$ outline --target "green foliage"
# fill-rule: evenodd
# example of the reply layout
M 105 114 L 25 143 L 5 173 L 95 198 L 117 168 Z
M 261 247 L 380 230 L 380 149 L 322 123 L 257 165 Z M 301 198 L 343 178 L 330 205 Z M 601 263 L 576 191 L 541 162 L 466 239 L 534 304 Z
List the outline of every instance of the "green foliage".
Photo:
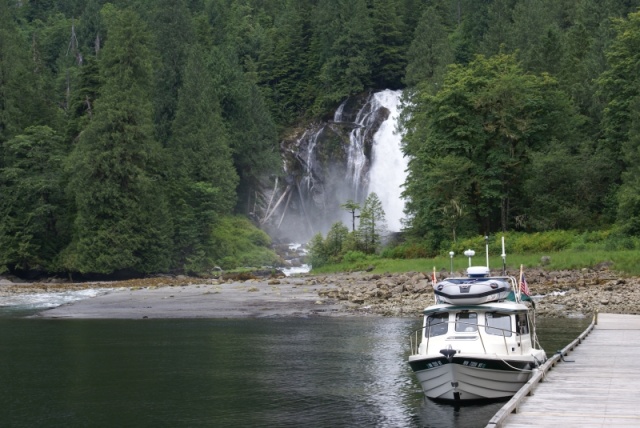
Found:
M 324 244 L 324 250 L 331 261 L 338 261 L 342 256 L 344 247 L 349 234 L 349 229 L 340 222 L 333 224 L 327 234 Z
M 0 145 L 17 134 L 28 125 L 40 124 L 42 117 L 34 111 L 30 111 L 29 107 L 33 100 L 34 92 L 34 82 L 32 73 L 33 65 L 30 61 L 28 43 L 18 26 L 15 18 L 16 10 L 15 2 L 7 0 L 0 0 L 0 77 L 0 128 Z
M 435 252 L 429 249 L 424 243 L 416 242 L 406 242 L 399 245 L 384 248 L 381 253 L 381 257 L 385 258 L 400 259 L 414 259 L 431 257 L 435 255 Z
M 314 73 L 309 45 L 310 31 L 309 13 L 310 5 L 296 0 L 287 0 L 285 4 L 285 8 L 274 17 L 274 26 L 267 32 L 268 42 L 260 56 L 259 72 L 261 89 L 265 95 L 274 118 L 281 125 L 291 124 L 303 117 L 307 109 L 313 104 L 314 98 L 309 82 Z
M 381 201 L 375 192 L 371 192 L 366 198 L 361 211 L 359 224 L 357 234 L 357 238 L 360 249 L 366 253 L 371 254 L 376 253 L 379 249 L 383 238 L 387 232 L 387 228 L 385 216 Z
M 342 260 L 346 263 L 354 263 L 367 259 L 367 254 L 361 251 L 347 251 L 342 258 Z
M 226 270 L 248 266 L 281 266 L 281 260 L 270 247 L 272 241 L 267 234 L 255 226 L 246 218 L 239 216 L 223 216 L 212 230 L 212 239 L 218 251 L 212 256 L 215 264 Z
M 521 197 L 531 154 L 546 149 L 555 139 L 572 148 L 578 121 L 569 101 L 557 88 L 555 80 L 546 75 L 536 76 L 523 71 L 513 56 L 500 54 L 490 58 L 478 57 L 466 67 L 456 66 L 449 69 L 442 89 L 433 96 L 426 86 L 420 86 L 413 96 L 404 121 L 406 131 L 404 151 L 409 157 L 409 174 L 404 195 L 410 199 L 406 206 L 412 218 L 411 227 L 415 235 L 428 237 L 437 245 L 449 235 L 455 241 L 457 228 L 461 226 L 483 232 L 504 231 L 516 225 L 517 218 L 528 213 L 527 206 Z M 534 204 L 536 195 L 531 195 Z
M 159 180 L 162 159 L 159 144 L 153 139 L 152 114 L 149 87 L 151 76 L 151 56 L 149 34 L 138 16 L 130 10 L 120 11 L 109 5 L 102 9 L 109 33 L 108 41 L 102 52 L 100 67 L 103 84 L 100 98 L 96 103 L 95 116 L 81 136 L 67 164 L 70 175 L 69 193 L 74 196 L 77 209 L 73 239 L 64 256 L 64 266 L 71 271 L 109 273 L 123 269 L 145 272 L 163 271 L 169 267 L 169 228 L 167 207 Z
M 280 166 L 280 161 L 277 149 L 277 140 L 275 124 L 268 110 L 263 96 L 257 85 L 244 74 L 230 52 L 216 48 L 212 48 L 208 62 L 210 72 L 218 91 L 217 95 L 221 106 L 221 114 L 227 131 L 235 168 L 240 179 L 238 189 L 238 200 L 243 203 L 254 194 L 254 187 L 261 177 L 274 173 Z M 249 206 L 244 207 L 248 212 Z
M 327 264 L 329 258 L 327 252 L 322 234 L 318 233 L 312 237 L 309 243 L 309 261 L 312 267 L 318 268 L 323 266 Z
M 187 55 L 185 70 L 181 73 L 185 82 L 180 90 L 176 115 L 172 128 L 172 136 L 167 147 L 172 159 L 170 174 L 171 181 L 174 185 L 170 194 L 174 229 L 174 258 L 172 265 L 179 269 L 183 268 L 190 271 L 207 271 L 213 267 L 213 256 L 216 252 L 216 245 L 213 241 L 211 231 L 220 215 L 231 213 L 235 205 L 238 176 L 234 167 L 228 134 L 222 118 L 217 89 L 209 71 L 211 67 L 202 58 L 198 50 L 195 46 Z
M 355 230 L 355 225 L 356 211 L 362 210 L 361 209 L 360 204 L 357 203 L 350 199 L 345 203 L 341 205 L 341 209 L 342 208 L 346 210 L 351 214 L 352 220 L 352 232 L 356 231 Z
M 330 264 L 339 264 L 343 262 L 349 263 L 365 254 L 362 250 L 365 246 L 362 240 L 362 235 L 358 232 L 349 232 L 349 229 L 341 222 L 337 222 L 332 225 L 325 239 L 320 232 L 313 236 L 309 244 L 310 250 L 310 262 L 314 269 Z
M 319 7 L 328 8 L 326 12 L 329 19 L 333 21 L 329 31 L 333 30 L 331 34 L 325 32 L 326 42 L 329 47 L 326 58 L 321 67 L 318 78 L 321 84 L 316 104 L 319 111 L 323 111 L 326 107 L 336 105 L 346 97 L 362 92 L 371 84 L 375 34 L 365 0 L 340 0 L 336 6 L 335 1 L 323 1 Z
M 0 271 L 3 266 L 15 270 L 56 271 L 58 254 L 69 238 L 68 220 L 65 210 L 67 203 L 62 187 L 62 166 L 65 153 L 62 138 L 50 128 L 45 126 L 26 128 L 24 134 L 19 135 L 5 143 L 5 167 L 0 170 L 0 186 L 3 196 L 0 201 Z
M 600 84 L 609 101 L 603 112 L 603 124 L 604 138 L 602 142 L 602 149 L 613 154 L 613 159 L 617 161 L 612 165 L 615 170 L 620 167 L 622 183 L 618 193 L 618 222 L 625 232 L 640 237 L 640 199 L 638 195 L 640 150 L 640 72 L 637 65 L 640 58 L 637 47 L 640 42 L 640 12 L 629 14 L 627 20 L 617 20 L 616 25 L 617 37 L 607 51 L 607 57 L 610 67 L 600 78 Z
M 184 65 L 190 52 L 186 47 L 193 43 L 193 27 L 186 0 L 155 0 L 151 5 L 150 29 L 154 35 L 153 39 L 157 46 L 160 57 L 156 67 L 154 67 L 156 86 L 154 97 L 154 110 L 155 116 L 154 120 L 157 130 L 157 137 L 162 144 L 166 144 L 170 136 L 171 125 L 176 113 L 178 101 L 178 91 L 182 84 Z
M 515 230 L 533 232 L 575 230 L 571 250 L 596 251 L 636 248 L 640 229 L 640 151 L 640 90 L 638 74 L 639 0 L 525 0 L 462 1 L 376 0 L 286 0 L 113 2 L 104 6 L 104 0 L 27 2 L 0 0 L 0 177 L 2 181 L 0 255 L 5 268 L 110 272 L 127 268 L 144 272 L 174 270 L 207 271 L 226 254 L 214 245 L 213 232 L 230 212 L 250 212 L 260 179 L 280 171 L 278 133 L 328 115 L 346 96 L 407 84 L 406 147 L 411 172 L 405 188 L 413 242 L 383 251 L 395 257 L 426 256 L 458 246 L 471 236 Z M 357 233 L 339 234 L 342 248 L 332 247 L 323 262 L 339 260 L 349 251 L 376 252 L 364 226 Z M 563 247 L 563 239 L 523 238 L 522 249 Z M 616 222 L 616 229 L 601 240 L 594 231 Z M 240 256 L 232 254 L 224 265 L 238 265 Z
M 447 65 L 453 62 L 453 48 L 449 39 L 442 10 L 432 6 L 425 9 L 415 31 L 415 36 L 409 48 L 407 55 L 408 60 L 405 78 L 406 84 L 415 85 L 421 82 L 427 82 L 434 85 L 441 84 Z
M 338 263 L 324 265 L 318 268 L 313 267 L 313 272 L 316 273 L 344 272 L 369 270 L 373 265 L 376 272 L 383 272 L 386 270 L 379 270 L 378 266 L 380 263 L 384 263 L 384 260 L 379 258 L 379 256 L 371 254 L 365 254 L 361 252 L 354 252 L 354 254 L 349 256 L 353 261 L 352 262 L 342 261 Z
M 373 0 L 371 8 L 371 20 L 375 36 L 373 48 L 372 80 L 374 87 L 395 89 L 401 87 L 406 66 L 407 30 L 402 19 L 401 1 L 397 0 Z

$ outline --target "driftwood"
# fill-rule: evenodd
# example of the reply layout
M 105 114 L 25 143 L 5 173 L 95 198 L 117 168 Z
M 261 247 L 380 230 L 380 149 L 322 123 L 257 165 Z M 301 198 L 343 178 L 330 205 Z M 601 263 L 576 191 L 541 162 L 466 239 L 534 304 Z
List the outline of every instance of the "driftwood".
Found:
M 278 181 L 279 179 L 276 175 L 274 188 L 273 190 L 267 207 L 265 211 L 266 214 L 268 214 L 271 207 L 271 205 L 275 196 L 277 188 L 278 188 Z M 254 211 L 255 213 L 255 208 Z
M 291 186 L 288 186 L 287 190 L 289 194 L 286 204 L 279 222 L 277 228 L 279 229 L 286 213 L 291 199 L 291 196 L 293 192 L 289 191 L 291 190 Z M 274 211 L 275 209 L 277 207 L 274 207 Z
M 264 224 L 273 214 L 277 209 L 280 204 L 289 191 L 291 186 L 289 184 L 285 190 L 278 200 L 273 208 L 269 213 L 268 209 L 267 212 L 264 218 L 262 219 L 261 224 Z

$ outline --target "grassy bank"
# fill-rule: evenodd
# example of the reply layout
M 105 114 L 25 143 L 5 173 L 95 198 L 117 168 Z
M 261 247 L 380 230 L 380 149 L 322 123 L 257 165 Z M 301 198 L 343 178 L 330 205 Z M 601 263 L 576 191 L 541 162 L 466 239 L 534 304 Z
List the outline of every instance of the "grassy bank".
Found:
M 640 275 L 640 250 L 619 250 L 615 251 L 595 250 L 578 251 L 574 250 L 565 251 L 507 255 L 506 265 L 509 270 L 518 270 L 521 264 L 526 268 L 541 267 L 551 270 L 593 268 L 604 263 L 609 264 L 609 269 L 626 275 L 635 276 Z M 312 273 L 329 273 L 364 270 L 373 267 L 372 273 L 394 272 L 421 272 L 430 271 L 435 267 L 437 271 L 450 269 L 451 258 L 439 256 L 433 258 L 401 259 L 382 258 L 375 256 L 368 256 L 362 259 L 349 263 L 343 263 L 328 265 L 313 269 Z M 468 258 L 461 254 L 456 254 L 453 259 L 453 271 L 465 270 L 469 263 Z M 472 265 L 486 265 L 486 257 L 483 251 L 476 251 L 476 255 L 472 260 Z M 489 257 L 489 264 L 492 269 L 502 269 L 502 259 L 498 256 Z M 549 262 L 543 266 L 542 257 L 549 257 Z
M 500 255 L 503 251 L 503 245 L 507 255 L 506 265 L 509 271 L 518 270 L 521 264 L 527 268 L 540 267 L 551 270 L 570 270 L 599 267 L 605 264 L 610 270 L 631 276 L 640 276 L 640 238 L 629 236 L 615 229 L 584 232 L 560 230 L 535 233 L 509 232 L 489 237 L 476 236 L 450 243 L 446 242 L 441 243 L 440 250 L 434 251 L 425 242 L 408 241 L 382 249 L 381 255 L 367 255 L 358 251 L 348 251 L 338 258 L 341 262 L 320 266 L 314 265 L 313 273 L 329 273 L 371 269 L 376 273 L 391 272 L 430 271 L 435 267 L 437 271 L 450 270 L 452 261 L 454 271 L 464 270 L 469 264 L 469 260 L 464 254 L 465 249 L 473 249 L 476 254 L 472 261 L 472 265 L 486 265 L 486 247 L 488 243 L 490 256 L 489 265 L 495 271 L 501 269 L 503 262 Z M 454 252 L 453 260 L 449 255 L 450 250 Z

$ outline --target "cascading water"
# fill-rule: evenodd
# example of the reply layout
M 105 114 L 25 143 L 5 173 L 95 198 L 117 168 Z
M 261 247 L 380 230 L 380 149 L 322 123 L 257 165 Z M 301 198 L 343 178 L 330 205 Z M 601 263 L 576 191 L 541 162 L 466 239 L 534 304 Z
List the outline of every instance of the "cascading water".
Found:
M 372 121 L 375 117 L 372 113 L 370 107 L 370 101 L 368 101 L 362 109 L 358 112 L 355 122 L 355 128 L 350 132 L 349 137 L 350 142 L 348 150 L 347 175 L 346 174 L 347 181 L 351 186 L 353 193 L 352 200 L 359 201 L 363 199 L 362 189 L 367 187 L 367 177 L 363 175 L 368 169 L 369 163 L 365 153 L 365 138 Z M 336 112 L 335 118 L 335 122 L 342 122 L 342 114 L 346 100 Z
M 400 231 L 402 227 L 402 222 L 404 207 L 404 202 L 400 195 L 406 178 L 407 160 L 403 155 L 401 148 L 402 137 L 396 130 L 400 112 L 399 108 L 401 91 L 385 90 L 374 95 L 374 101 L 383 107 L 387 108 L 390 113 L 388 119 L 381 124 L 374 136 L 371 165 L 369 172 L 369 193 L 374 192 L 378 195 L 384 209 L 387 222 L 387 226 L 390 231 Z
M 348 99 L 336 110 L 332 121 L 311 124 L 302 132 L 282 142 L 285 176 L 262 193 L 260 207 L 256 206 L 255 212 L 261 224 L 272 236 L 298 242 L 304 242 L 318 232 L 325 234 L 335 222 L 341 221 L 351 227 L 352 215 L 341 206 L 350 199 L 362 206 L 368 194 L 375 191 L 384 208 L 388 231 L 401 231 L 404 205 L 400 195 L 406 175 L 407 163 L 401 152 L 401 137 L 395 131 L 399 113 L 400 91 L 385 90 L 377 93 Z
M 350 132 L 349 139 L 347 181 L 351 186 L 354 201 L 362 202 L 370 193 L 374 192 L 378 195 L 385 213 L 388 231 L 401 231 L 404 207 L 404 203 L 400 196 L 406 176 L 407 163 L 401 149 L 401 141 L 402 137 L 396 130 L 399 114 L 401 91 L 386 90 L 372 95 L 358 112 L 355 121 L 355 128 Z M 334 117 L 334 122 L 343 122 L 343 113 L 346 100 L 338 109 Z M 378 127 L 372 138 L 372 146 L 368 157 L 366 151 L 366 140 L 377 125 Z M 378 113 L 382 107 L 390 112 L 388 117 L 380 123 Z

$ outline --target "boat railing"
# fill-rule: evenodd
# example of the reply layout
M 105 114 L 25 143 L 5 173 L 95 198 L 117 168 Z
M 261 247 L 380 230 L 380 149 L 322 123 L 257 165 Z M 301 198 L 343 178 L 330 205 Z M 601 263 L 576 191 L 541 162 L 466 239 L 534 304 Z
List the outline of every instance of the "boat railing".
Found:
M 453 324 L 458 326 L 463 325 L 467 325 L 475 328 L 474 332 L 464 332 L 456 331 L 456 333 L 474 333 L 480 339 L 484 354 L 488 354 L 484 339 L 484 335 L 500 336 L 500 334 L 488 333 L 485 331 L 489 329 L 493 332 L 500 332 L 503 340 L 506 353 L 509 353 L 509 345 L 507 341 L 507 337 L 512 337 L 514 334 L 517 339 L 519 347 L 522 353 L 522 335 L 511 329 L 506 329 L 495 326 L 491 326 L 484 324 L 480 324 L 456 320 L 443 322 L 422 327 L 413 331 L 410 336 L 411 348 L 412 355 L 419 354 L 419 348 L 423 338 L 426 338 L 425 354 L 429 352 L 429 348 L 431 337 L 438 337 L 443 335 L 431 335 L 431 328 L 440 327 L 444 324 Z M 484 328 L 484 333 L 480 330 Z M 424 334 L 425 328 L 427 334 Z M 448 334 L 449 328 L 446 334 Z

